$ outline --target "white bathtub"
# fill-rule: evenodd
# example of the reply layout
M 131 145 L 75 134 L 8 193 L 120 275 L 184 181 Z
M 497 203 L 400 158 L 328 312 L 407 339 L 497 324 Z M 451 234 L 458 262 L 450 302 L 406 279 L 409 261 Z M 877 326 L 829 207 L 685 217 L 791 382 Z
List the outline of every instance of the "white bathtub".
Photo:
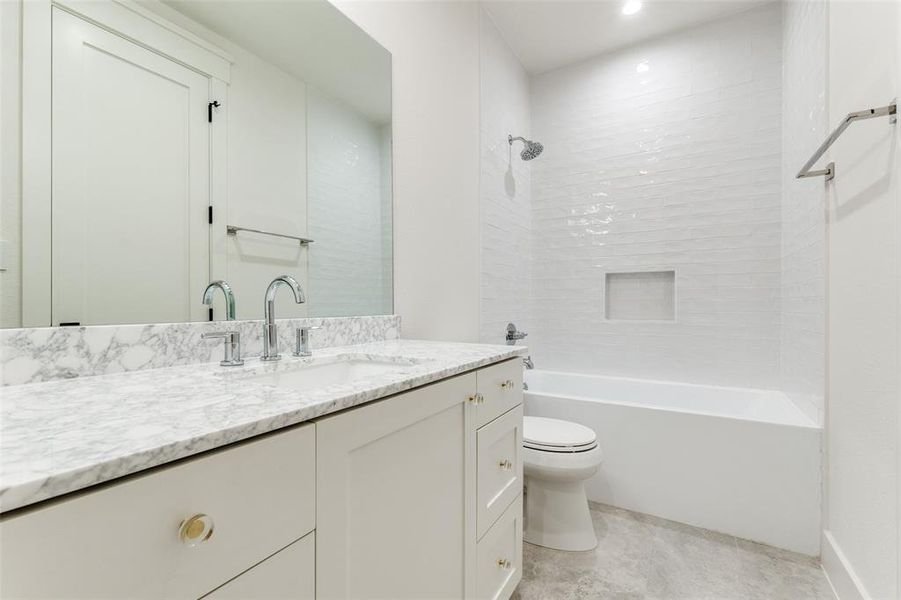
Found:
M 596 430 L 605 459 L 598 474 L 585 484 L 590 500 L 679 521 L 811 555 L 819 554 L 820 521 L 821 431 L 782 392 L 594 376 L 534 370 L 526 372 L 525 414 L 573 420 Z

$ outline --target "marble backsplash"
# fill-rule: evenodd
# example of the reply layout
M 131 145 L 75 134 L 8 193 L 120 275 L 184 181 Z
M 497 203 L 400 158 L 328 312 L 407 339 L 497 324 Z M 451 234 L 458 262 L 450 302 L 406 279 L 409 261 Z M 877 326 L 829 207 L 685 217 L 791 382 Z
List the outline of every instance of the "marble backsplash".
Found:
M 70 378 L 220 361 L 223 353 L 223 341 L 219 339 L 201 339 L 203 333 L 235 329 L 241 332 L 242 354 L 246 359 L 260 355 L 262 347 L 262 320 L 248 321 L 40 328 L 0 329 L 0 385 L 15 385 Z M 400 317 L 393 315 L 374 316 L 289 319 L 278 319 L 279 350 L 283 355 L 293 352 L 296 328 L 302 326 L 321 327 L 311 333 L 311 345 L 313 349 L 398 339 L 400 335 Z

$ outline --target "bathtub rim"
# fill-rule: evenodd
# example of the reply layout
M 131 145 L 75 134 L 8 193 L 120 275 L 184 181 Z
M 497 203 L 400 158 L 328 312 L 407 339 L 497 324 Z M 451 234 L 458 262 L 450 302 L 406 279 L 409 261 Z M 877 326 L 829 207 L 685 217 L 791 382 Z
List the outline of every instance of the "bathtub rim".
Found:
M 640 408 L 663 412 L 671 412 L 757 423 L 810 430 L 823 431 L 823 426 L 813 421 L 781 390 L 762 388 L 744 388 L 733 386 L 724 386 L 663 380 L 634 378 L 630 377 L 599 375 L 542 369 L 535 369 L 534 371 L 562 376 L 613 380 L 624 382 L 637 382 L 686 387 L 700 387 L 724 391 L 763 392 L 779 394 L 794 410 L 798 418 L 798 422 L 786 422 L 755 417 L 739 416 L 715 412 L 693 409 L 656 406 L 645 402 L 627 402 L 603 398 L 572 394 L 556 393 L 531 389 L 523 389 L 524 399 L 530 395 L 589 402 L 597 402 L 627 407 Z M 527 384 L 528 371 L 524 380 Z

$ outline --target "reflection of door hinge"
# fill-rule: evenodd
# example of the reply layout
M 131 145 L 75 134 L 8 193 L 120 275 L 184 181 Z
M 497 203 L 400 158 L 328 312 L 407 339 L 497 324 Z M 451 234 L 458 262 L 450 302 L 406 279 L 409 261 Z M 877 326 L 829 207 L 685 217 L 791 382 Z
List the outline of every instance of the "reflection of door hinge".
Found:
M 220 101 L 214 101 L 209 103 L 208 104 L 208 122 L 211 123 L 213 122 L 213 107 L 217 108 L 221 106 Z
M 208 321 L 213 321 L 214 319 L 213 309 L 211 306 L 208 310 Z
M 209 205 L 211 206 L 208 206 L 208 222 L 209 224 L 213 224 L 213 206 Z

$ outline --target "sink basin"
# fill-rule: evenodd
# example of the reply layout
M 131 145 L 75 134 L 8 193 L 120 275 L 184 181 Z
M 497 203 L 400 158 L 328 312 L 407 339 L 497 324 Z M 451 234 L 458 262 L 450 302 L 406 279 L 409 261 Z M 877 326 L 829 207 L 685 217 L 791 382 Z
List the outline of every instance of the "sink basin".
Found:
M 284 365 L 278 370 L 248 377 L 246 381 L 255 381 L 265 385 L 288 389 L 307 390 L 341 384 L 347 384 L 366 379 L 388 375 L 402 375 L 420 361 L 409 360 L 402 362 L 387 360 L 382 361 L 368 358 L 347 358 L 327 362 L 301 363 L 294 366 Z

